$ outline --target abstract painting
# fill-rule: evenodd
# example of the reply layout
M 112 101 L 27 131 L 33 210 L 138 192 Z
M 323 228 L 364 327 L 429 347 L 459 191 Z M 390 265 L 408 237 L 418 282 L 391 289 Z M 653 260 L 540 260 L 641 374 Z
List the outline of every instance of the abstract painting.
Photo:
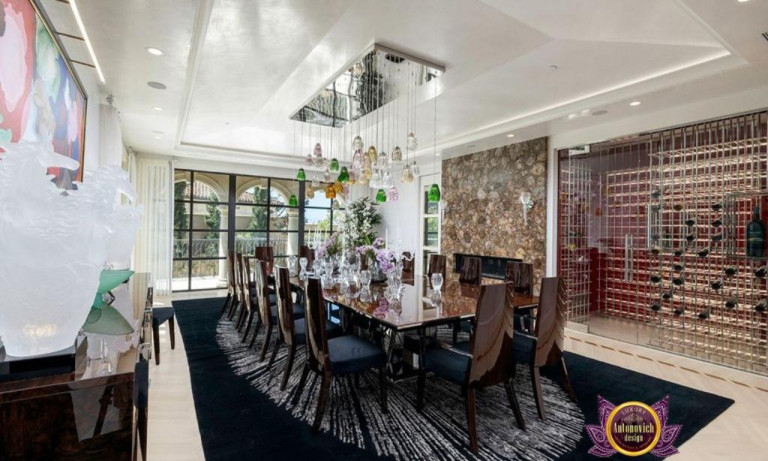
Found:
M 0 0 L 0 153 L 8 143 L 24 141 L 50 143 L 55 152 L 78 161 L 80 165 L 77 170 L 54 168 L 48 172 L 56 176 L 54 181 L 59 187 L 71 189 L 73 181 L 82 181 L 84 145 L 85 117 L 87 98 L 80 82 L 58 40 L 52 33 L 46 18 L 34 0 Z

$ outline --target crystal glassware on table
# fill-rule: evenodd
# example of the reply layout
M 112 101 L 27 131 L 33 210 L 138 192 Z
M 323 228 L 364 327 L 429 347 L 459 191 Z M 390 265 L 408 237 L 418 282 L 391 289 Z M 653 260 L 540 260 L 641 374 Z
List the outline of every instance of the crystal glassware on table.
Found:
M 432 273 L 431 278 L 432 286 L 433 290 L 430 298 L 434 306 L 435 305 L 440 305 L 442 302 L 442 297 L 441 290 L 443 283 L 443 277 L 441 273 Z
M 297 268 L 296 264 L 298 259 L 296 255 L 289 255 L 288 260 L 289 272 L 291 277 L 295 277 L 297 273 L 296 268 Z
M 299 275 L 299 279 L 302 280 L 306 280 L 307 278 L 307 274 L 306 270 L 308 263 L 308 261 L 306 257 L 302 257 L 299 259 L 299 263 L 301 268 Z

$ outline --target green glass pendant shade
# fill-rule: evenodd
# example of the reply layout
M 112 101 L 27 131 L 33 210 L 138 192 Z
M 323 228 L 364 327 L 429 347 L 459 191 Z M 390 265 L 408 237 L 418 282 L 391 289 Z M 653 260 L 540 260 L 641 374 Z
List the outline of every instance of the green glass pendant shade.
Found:
M 334 172 L 338 172 L 339 170 L 339 163 L 337 159 L 335 158 L 334 157 L 331 161 L 330 166 L 330 171 Z
M 350 178 L 349 177 L 349 173 L 347 167 L 345 166 L 346 167 L 342 167 L 338 178 L 338 181 L 344 183 L 348 182 Z
M 383 189 L 379 189 L 376 196 L 376 201 L 380 203 L 385 203 L 387 199 L 387 197 L 386 193 Z
M 97 294 L 103 294 L 112 290 L 129 279 L 135 272 L 131 270 L 103 270 L 100 275 L 100 282 Z
M 297 180 L 301 181 L 305 181 L 306 179 L 306 174 L 304 169 L 302 168 L 301 167 L 298 171 L 297 176 Z
M 428 201 L 431 202 L 439 202 L 441 197 L 440 187 L 436 184 L 432 184 L 428 193 Z
M 298 205 L 298 201 L 296 195 L 294 195 L 292 194 L 289 199 L 289 206 L 293 207 L 297 207 Z
M 97 307 L 92 307 L 90 312 L 83 327 L 83 331 L 89 333 L 109 335 L 123 335 L 132 333 L 134 330 L 130 323 L 112 306 L 104 303 Z

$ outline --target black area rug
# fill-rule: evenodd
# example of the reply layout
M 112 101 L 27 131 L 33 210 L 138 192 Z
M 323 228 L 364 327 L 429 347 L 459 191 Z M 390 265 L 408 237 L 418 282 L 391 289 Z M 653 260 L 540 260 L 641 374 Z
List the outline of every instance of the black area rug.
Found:
M 573 354 L 567 354 L 566 361 L 579 402 L 578 406 L 570 403 L 557 383 L 545 377 L 543 384 L 548 420 L 542 421 L 536 416 L 527 369 L 519 366 L 515 384 L 527 427 L 526 431 L 519 430 L 507 405 L 503 387 L 487 389 L 478 395 L 478 426 L 480 453 L 476 458 L 468 451 L 465 412 L 457 387 L 440 380 L 428 380 L 424 413 L 419 415 L 414 408 L 415 383 L 407 381 L 389 387 L 389 415 L 380 415 L 377 378 L 365 375 L 359 388 L 343 378 L 334 380 L 330 405 L 320 434 L 312 436 L 308 428 L 315 406 L 318 383 L 311 378 L 297 406 L 290 405 L 303 359 L 299 352 L 286 392 L 280 392 L 278 387 L 284 364 L 282 353 L 270 373 L 265 370 L 266 361 L 258 363 L 255 353 L 240 342 L 231 322 L 221 319 L 219 314 L 223 299 L 203 299 L 173 302 L 187 352 L 197 416 L 206 458 L 210 460 L 223 459 L 385 459 L 598 459 L 586 453 L 592 445 L 583 428 L 583 423 L 597 424 L 597 393 L 616 404 L 631 400 L 638 400 L 651 404 L 670 394 L 670 424 L 682 424 L 683 428 L 675 444 L 679 446 L 729 407 L 734 401 Z M 615 459 L 630 459 L 617 454 Z M 256 346 L 261 346 L 262 332 Z

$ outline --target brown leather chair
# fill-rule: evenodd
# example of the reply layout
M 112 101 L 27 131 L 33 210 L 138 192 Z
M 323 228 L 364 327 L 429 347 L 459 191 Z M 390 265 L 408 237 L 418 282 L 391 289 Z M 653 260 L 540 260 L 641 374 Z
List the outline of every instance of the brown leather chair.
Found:
M 429 279 L 429 283 L 431 287 L 431 275 L 435 273 L 441 273 L 443 277 L 444 283 L 446 282 L 446 258 L 444 255 L 436 254 L 432 254 L 429 258 L 429 266 L 427 271 L 427 275 Z
M 564 310 L 566 297 L 561 279 L 557 277 L 542 278 L 539 303 L 534 336 L 530 336 L 523 334 L 516 335 L 514 345 L 514 362 L 529 363 L 534 396 L 539 416 L 544 419 L 545 415 L 540 377 L 540 367 L 556 365 L 562 374 L 564 387 L 572 401 L 577 402 L 576 397 L 570 382 L 563 356 L 564 329 L 566 323 Z
M 228 277 L 227 284 L 227 296 L 221 312 L 222 314 L 233 307 L 232 304 L 237 302 L 235 272 L 235 254 L 234 250 L 229 250 L 227 258 L 227 273 Z
M 403 257 L 402 262 L 403 268 L 402 281 L 405 283 L 413 284 L 415 280 L 415 268 L 414 259 L 411 253 L 407 251 L 402 253 Z
M 255 249 L 255 259 L 267 262 L 266 272 L 267 276 L 273 275 L 274 263 L 274 251 L 273 247 L 269 246 L 257 246 Z
M 240 300 L 240 312 L 236 324 L 236 330 L 241 331 L 247 320 L 251 315 L 251 301 L 249 279 L 245 264 L 245 259 L 246 259 L 242 253 L 237 253 L 236 257 L 237 265 L 237 283 L 238 297 Z
M 305 365 L 296 392 L 292 401 L 294 405 L 298 404 L 310 370 L 322 376 L 315 417 L 312 426 L 312 433 L 318 433 L 330 394 L 332 375 L 355 375 L 372 368 L 378 368 L 380 393 L 380 403 L 382 412 L 387 413 L 387 402 L 386 355 L 380 348 L 369 342 L 356 336 L 351 335 L 330 339 L 327 331 L 326 310 L 320 282 L 318 278 L 310 278 L 307 282 L 306 340 L 307 350 Z
M 464 283 L 476 285 L 481 285 L 481 270 L 482 262 L 480 258 L 474 257 L 464 257 L 460 273 L 459 280 L 460 283 Z
M 256 295 L 256 284 L 253 279 L 250 262 L 250 258 L 243 256 L 242 261 L 243 259 L 244 270 L 242 274 L 242 282 L 245 293 L 245 301 L 248 313 L 247 320 L 245 324 L 246 327 L 243 335 L 242 342 L 245 342 L 250 331 L 254 317 L 257 315 L 258 305 L 258 298 Z
M 505 274 L 505 282 L 511 282 L 515 294 L 529 296 L 533 296 L 533 269 L 531 264 L 522 262 L 512 261 L 507 263 Z
M 467 415 L 470 446 L 473 453 L 478 453 L 475 407 L 475 390 L 502 383 L 504 384 L 509 402 L 519 427 L 525 430 L 525 425 L 516 396 L 513 382 L 514 372 L 514 364 L 511 359 L 513 350 L 514 320 L 513 313 L 506 300 L 507 288 L 505 284 L 481 285 L 470 341 L 453 347 L 438 345 L 425 350 L 419 371 L 417 387 L 417 408 L 421 411 L 423 404 L 426 372 L 431 371 L 437 376 L 460 385 L 467 400 Z
M 298 258 L 303 258 L 301 257 L 307 258 L 308 263 L 307 266 L 307 270 L 310 271 L 312 270 L 313 263 L 315 259 L 315 252 L 310 247 L 306 245 L 302 245 L 299 248 Z M 296 270 L 300 270 L 300 266 L 299 268 Z
M 263 361 L 265 356 L 276 320 L 272 313 L 272 304 L 270 300 L 268 281 L 266 273 L 267 263 L 258 259 L 254 261 L 255 287 L 255 297 L 257 300 L 259 315 L 252 339 L 248 347 L 253 347 L 260 328 L 263 324 L 266 329 L 266 336 L 259 355 L 259 361 Z

